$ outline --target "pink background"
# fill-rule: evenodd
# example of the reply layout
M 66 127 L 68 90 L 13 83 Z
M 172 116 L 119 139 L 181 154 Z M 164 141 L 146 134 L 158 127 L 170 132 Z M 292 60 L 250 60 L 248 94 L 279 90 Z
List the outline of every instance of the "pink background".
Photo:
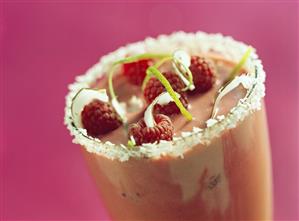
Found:
M 103 55 L 124 44 L 162 33 L 170 33 L 175 30 L 217 32 L 232 36 L 255 46 L 264 63 L 267 74 L 267 95 L 266 99 L 273 158 L 275 209 L 276 220 L 299 220 L 298 211 L 298 65 L 298 5 L 295 1 L 287 3 L 262 3 L 257 1 L 249 3 L 182 3 L 175 1 L 171 3 L 132 3 L 85 3 L 79 1 L 71 3 L 63 3 L 44 1 L 36 4 L 32 1 L 25 3 L 9 1 L 1 4 L 1 139 L 1 185 L 1 217 L 7 220 L 18 219 L 37 220 L 50 219 L 75 219 L 80 220 L 91 219 L 106 220 L 107 216 L 98 198 L 94 184 L 89 176 L 78 146 L 71 143 L 71 138 L 63 124 L 64 106 L 64 97 L 67 92 L 67 85 L 73 81 L 75 76 L 82 73 Z

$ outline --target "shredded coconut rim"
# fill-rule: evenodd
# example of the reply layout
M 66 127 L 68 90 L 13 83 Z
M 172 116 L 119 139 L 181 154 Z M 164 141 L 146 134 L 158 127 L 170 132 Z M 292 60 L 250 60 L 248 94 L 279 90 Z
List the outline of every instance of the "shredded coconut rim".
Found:
M 104 142 L 88 135 L 86 130 L 82 128 L 77 128 L 72 117 L 71 107 L 73 98 L 80 89 L 89 87 L 99 78 L 108 72 L 113 62 L 125 57 L 127 54 L 134 55 L 144 53 L 172 53 L 178 49 L 182 49 L 191 54 L 206 54 L 210 52 L 214 52 L 219 53 L 222 57 L 237 63 L 241 58 L 249 46 L 230 37 L 219 34 L 209 34 L 202 32 L 190 33 L 178 32 L 168 35 L 161 35 L 156 38 L 149 37 L 142 41 L 129 44 L 116 50 L 102 57 L 99 62 L 92 67 L 84 74 L 76 77 L 75 82 L 69 85 L 69 92 L 66 97 L 65 117 L 64 120 L 65 124 L 74 138 L 72 142 L 84 146 L 88 152 L 99 154 L 113 160 L 127 161 L 131 158 L 158 158 L 164 155 L 176 157 L 183 157 L 184 153 L 198 144 L 208 145 L 213 138 L 219 136 L 224 130 L 236 127 L 238 123 L 253 112 L 261 108 L 261 101 L 265 94 L 265 74 L 262 64 L 254 50 L 244 66 L 249 72 L 247 76 L 248 89 L 245 97 L 239 100 L 236 106 L 232 108 L 226 116 L 218 116 L 215 118 L 207 120 L 207 128 L 202 128 L 194 127 L 192 131 L 182 131 L 180 136 L 173 137 L 173 141 L 162 141 L 152 144 L 146 144 L 136 147 L 131 147 L 121 144 L 114 144 L 108 141 Z

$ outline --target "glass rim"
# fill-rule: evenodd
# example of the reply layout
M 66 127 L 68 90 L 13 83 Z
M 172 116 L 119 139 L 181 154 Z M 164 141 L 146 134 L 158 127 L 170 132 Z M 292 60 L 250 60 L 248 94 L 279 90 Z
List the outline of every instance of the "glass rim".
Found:
M 80 89 L 88 87 L 96 80 L 105 74 L 113 61 L 123 58 L 126 54 L 135 53 L 139 51 L 149 52 L 150 49 L 157 53 L 160 52 L 155 50 L 163 50 L 162 44 L 168 42 L 171 47 L 164 49 L 163 53 L 175 49 L 174 45 L 183 43 L 184 48 L 187 44 L 193 47 L 196 42 L 199 46 L 198 50 L 204 53 L 204 46 L 206 50 L 212 49 L 223 53 L 223 56 L 229 55 L 231 60 L 238 61 L 248 46 L 241 42 L 237 41 L 230 37 L 225 37 L 220 34 L 209 34 L 202 32 L 190 33 L 176 32 L 169 35 L 161 35 L 156 38 L 147 38 L 143 41 L 133 43 L 121 48 L 102 57 L 100 61 L 92 67 L 83 75 L 76 77 L 76 81 L 69 86 L 69 92 L 66 97 L 65 118 L 65 123 L 71 134 L 74 138 L 74 143 L 80 144 L 89 152 L 99 154 L 111 159 L 118 159 L 121 161 L 125 161 L 131 158 L 158 158 L 164 155 L 179 156 L 183 156 L 185 152 L 198 144 L 208 145 L 213 138 L 219 136 L 221 132 L 229 128 L 233 128 L 248 115 L 252 112 L 261 108 L 261 101 L 265 94 L 265 74 L 262 64 L 254 50 L 251 54 L 246 64 L 249 66 L 248 70 L 254 70 L 247 74 L 254 82 L 247 91 L 245 97 L 239 100 L 237 105 L 233 107 L 227 115 L 223 118 L 215 119 L 213 124 L 205 128 L 198 128 L 194 127 L 192 131 L 183 131 L 180 136 L 174 137 L 173 141 L 162 141 L 152 144 L 144 144 L 134 148 L 128 147 L 123 144 L 114 144 L 108 141 L 103 143 L 100 139 L 88 136 L 85 129 L 76 127 L 70 110 L 72 99 Z

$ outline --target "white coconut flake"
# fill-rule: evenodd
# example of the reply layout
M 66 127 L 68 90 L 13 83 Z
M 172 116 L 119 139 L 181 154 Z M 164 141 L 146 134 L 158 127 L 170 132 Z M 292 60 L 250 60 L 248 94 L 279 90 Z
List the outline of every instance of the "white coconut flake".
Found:
M 133 136 L 130 136 L 130 139 L 133 145 L 135 146 L 136 144 L 136 142 Z
M 189 90 L 194 90 L 195 88 L 194 84 L 190 84 L 189 80 L 185 77 L 186 72 L 187 73 L 191 74 L 191 72 L 189 69 L 189 67 L 191 63 L 191 58 L 189 54 L 186 51 L 182 50 L 176 50 L 173 54 L 173 60 L 172 64 L 175 71 L 180 78 Z
M 245 89 L 249 89 L 252 85 L 254 81 L 252 80 L 250 76 L 246 75 L 239 75 L 241 76 L 237 76 L 223 88 L 220 89 L 216 99 L 214 105 L 212 113 L 212 118 L 215 118 L 217 114 L 219 108 L 218 107 L 220 102 L 223 97 L 236 88 L 241 84 Z
M 96 89 L 84 88 L 80 90 L 79 90 L 72 100 L 71 104 L 71 108 L 72 116 L 74 120 L 74 124 L 79 128 L 82 128 L 81 115 L 81 113 L 84 107 L 92 101 L 96 99 L 101 101 L 103 102 L 107 102 L 109 101 L 109 97 L 108 97 L 105 89 L 95 90 Z
M 189 67 L 191 63 L 191 58 L 190 56 L 186 51 L 182 50 L 176 50 L 173 54 L 173 58 L 177 61 L 178 61 L 186 67 Z
M 153 115 L 153 109 L 156 104 L 165 105 L 172 101 L 173 101 L 173 99 L 168 92 L 164 92 L 162 93 L 154 99 L 152 103 L 148 106 L 144 114 L 144 121 L 147 127 L 151 128 L 155 126 L 155 123 Z M 180 96 L 177 92 L 176 95 L 179 99 L 180 97 Z
M 210 127 L 214 125 L 218 122 L 216 119 L 208 119 L 206 122 L 207 127 Z
M 181 132 L 181 136 L 183 137 L 187 137 L 191 135 L 193 133 L 191 132 L 187 132 L 189 131 L 185 132 Z
M 126 161 L 132 158 L 141 158 L 145 157 L 152 158 L 158 158 L 163 155 L 167 155 L 175 157 L 184 157 L 184 153 L 198 144 L 208 145 L 213 138 L 219 136 L 224 130 L 236 127 L 240 121 L 255 111 L 261 108 L 261 100 L 265 94 L 265 73 L 262 65 L 254 49 L 246 63 L 246 70 L 249 71 L 247 80 L 242 80 L 242 85 L 248 89 L 245 97 L 238 102 L 222 120 L 217 117 L 215 123 L 209 127 L 201 129 L 194 127 L 191 132 L 190 136 L 184 138 L 180 136 L 174 137 L 172 141 L 168 141 L 152 144 L 143 145 L 136 148 L 124 148 L 124 145 L 112 144 L 109 142 L 102 142 L 98 139 L 95 139 L 86 135 L 86 131 L 80 129 L 75 123 L 76 119 L 72 116 L 72 101 L 79 89 L 90 87 L 95 81 L 103 76 L 110 69 L 113 62 L 122 58 L 129 53 L 128 46 L 125 46 L 101 58 L 100 62 L 96 64 L 87 71 L 85 75 L 80 76 L 75 82 L 69 86 L 69 93 L 66 98 L 65 118 L 64 121 L 72 136 L 74 136 L 73 142 L 85 147 L 88 152 L 102 155 L 110 159 L 116 159 L 120 161 Z M 230 37 L 225 37 L 220 34 L 208 34 L 203 32 L 191 33 L 177 32 L 168 36 L 164 35 L 163 38 L 148 38 L 143 41 L 130 44 L 130 50 L 144 48 L 144 52 L 157 53 L 173 53 L 175 48 L 183 48 L 188 54 L 207 53 L 211 51 L 216 51 L 225 59 L 231 60 L 236 63 L 241 59 L 248 47 L 246 44 L 236 41 Z
M 226 118 L 225 117 L 224 115 L 220 115 L 216 117 L 218 121 L 220 121 Z
M 111 101 L 111 103 L 117 113 L 121 118 L 123 122 L 126 122 L 127 121 L 126 112 L 126 107 L 125 103 L 121 103 L 115 98 L 114 97 Z
M 203 129 L 197 127 L 193 127 L 193 132 L 196 133 L 201 132 Z
M 181 137 L 173 137 L 173 141 L 177 141 L 181 139 Z

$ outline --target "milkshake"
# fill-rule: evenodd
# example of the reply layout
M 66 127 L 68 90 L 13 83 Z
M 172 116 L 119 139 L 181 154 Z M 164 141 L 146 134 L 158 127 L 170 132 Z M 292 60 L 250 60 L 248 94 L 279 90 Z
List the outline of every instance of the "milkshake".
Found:
M 128 45 L 104 57 L 84 75 L 77 78 L 75 83 L 71 85 L 67 100 L 65 121 L 74 138 L 74 142 L 82 145 L 82 152 L 97 186 L 102 200 L 112 220 L 271 220 L 272 216 L 271 164 L 266 117 L 263 99 L 265 74 L 260 61 L 254 51 L 249 51 L 247 45 L 226 37 L 199 32 L 194 34 L 179 32 L 168 36 L 164 35 Z

